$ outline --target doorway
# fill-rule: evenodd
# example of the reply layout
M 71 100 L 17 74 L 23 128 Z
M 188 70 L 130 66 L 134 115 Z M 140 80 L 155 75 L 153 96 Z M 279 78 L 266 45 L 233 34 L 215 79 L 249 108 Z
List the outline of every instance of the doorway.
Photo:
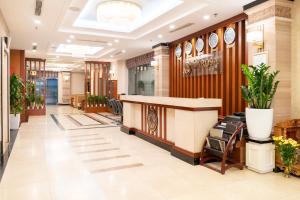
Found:
M 58 80 L 56 79 L 47 79 L 46 84 L 46 104 L 49 105 L 56 105 L 58 101 Z

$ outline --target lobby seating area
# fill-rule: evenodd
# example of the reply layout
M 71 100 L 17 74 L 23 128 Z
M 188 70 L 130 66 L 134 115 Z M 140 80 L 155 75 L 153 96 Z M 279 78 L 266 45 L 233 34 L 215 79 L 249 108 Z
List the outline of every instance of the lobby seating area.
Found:
M 212 200 L 300 200 L 300 192 L 300 0 L 86 0 L 0 0 L 0 200 L 193 200 L 197 199 Z

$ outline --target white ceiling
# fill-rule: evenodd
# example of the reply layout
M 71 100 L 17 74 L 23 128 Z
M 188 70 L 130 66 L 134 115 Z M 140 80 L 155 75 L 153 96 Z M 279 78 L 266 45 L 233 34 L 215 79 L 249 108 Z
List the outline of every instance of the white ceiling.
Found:
M 182 0 L 181 4 L 177 6 L 178 0 L 139 0 L 141 6 L 148 6 L 142 11 L 149 12 L 156 3 L 157 8 L 161 7 L 157 12 L 157 16 L 153 16 L 140 22 L 133 27 L 124 32 L 117 31 L 113 29 L 101 29 L 101 26 L 85 28 L 74 26 L 76 20 L 85 15 L 86 19 L 94 20 L 95 13 L 90 13 L 90 17 L 86 17 L 86 13 L 81 14 L 82 11 L 97 12 L 95 8 L 99 0 L 43 0 L 42 14 L 39 18 L 34 15 L 35 4 L 35 0 L 0 0 L 0 8 L 8 25 L 12 41 L 12 48 L 17 49 L 25 49 L 27 57 L 36 57 L 45 58 L 52 63 L 59 63 L 72 64 L 81 69 L 80 65 L 85 60 L 111 61 L 116 60 L 127 59 L 150 51 L 153 45 L 163 42 L 170 42 L 236 15 L 243 11 L 242 6 L 254 0 Z M 60 53 L 56 51 L 60 44 L 67 44 L 69 43 L 75 45 L 79 45 L 97 47 L 102 49 L 94 55 L 90 55 L 85 58 L 73 54 Z M 175 25 L 175 27 L 180 27 L 189 23 L 194 24 L 182 30 L 174 32 L 170 32 L 169 25 Z M 32 43 L 37 43 L 37 52 L 32 52 Z M 40 20 L 41 24 L 37 26 L 33 23 L 36 19 Z M 209 15 L 211 19 L 205 20 L 202 16 Z M 163 37 L 157 37 L 160 33 Z M 72 34 L 75 38 L 69 38 Z M 214 16 L 215 12 L 219 15 Z

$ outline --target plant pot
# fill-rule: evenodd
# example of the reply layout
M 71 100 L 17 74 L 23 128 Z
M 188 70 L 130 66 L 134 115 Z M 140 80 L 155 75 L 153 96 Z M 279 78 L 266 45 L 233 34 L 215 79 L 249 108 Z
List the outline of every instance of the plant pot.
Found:
M 15 130 L 19 129 L 20 121 L 20 113 L 19 113 L 15 115 L 14 114 L 10 114 L 10 128 L 11 130 Z
M 246 118 L 247 128 L 249 135 L 250 138 L 261 141 L 268 140 L 270 137 L 272 129 L 273 121 L 273 109 L 262 109 L 246 108 Z

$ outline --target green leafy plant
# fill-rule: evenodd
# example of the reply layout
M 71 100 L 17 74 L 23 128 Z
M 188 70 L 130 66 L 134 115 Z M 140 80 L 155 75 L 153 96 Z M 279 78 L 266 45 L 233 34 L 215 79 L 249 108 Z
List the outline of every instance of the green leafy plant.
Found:
M 93 95 L 89 95 L 87 98 L 88 104 L 90 105 L 94 104 L 95 98 Z
M 138 88 L 141 88 L 139 89 L 144 90 L 145 86 L 144 82 L 140 80 L 139 82 L 138 80 Z
M 272 101 L 273 98 L 276 92 L 279 83 L 280 82 L 275 80 L 276 77 L 279 72 L 280 71 L 269 72 L 269 70 L 270 66 L 265 65 L 267 64 L 262 63 L 261 65 L 255 66 L 242 65 L 242 70 L 248 82 L 248 86 L 242 86 L 242 95 L 246 102 L 249 104 L 250 108 L 264 109 L 268 109 L 271 107 Z
M 95 103 L 98 104 L 96 105 L 101 104 L 101 96 L 95 96 Z
M 24 96 L 23 94 L 24 90 L 24 85 L 22 79 L 14 74 L 10 77 L 10 112 L 15 115 L 22 112 L 23 108 L 23 104 Z
M 44 102 L 44 97 L 41 95 L 37 95 L 35 100 L 37 107 L 39 107 L 43 106 Z
M 32 106 L 33 106 L 33 105 L 35 101 L 35 84 L 30 81 L 27 81 L 26 84 L 26 95 L 25 100 L 26 98 L 26 103 L 27 107 Z

